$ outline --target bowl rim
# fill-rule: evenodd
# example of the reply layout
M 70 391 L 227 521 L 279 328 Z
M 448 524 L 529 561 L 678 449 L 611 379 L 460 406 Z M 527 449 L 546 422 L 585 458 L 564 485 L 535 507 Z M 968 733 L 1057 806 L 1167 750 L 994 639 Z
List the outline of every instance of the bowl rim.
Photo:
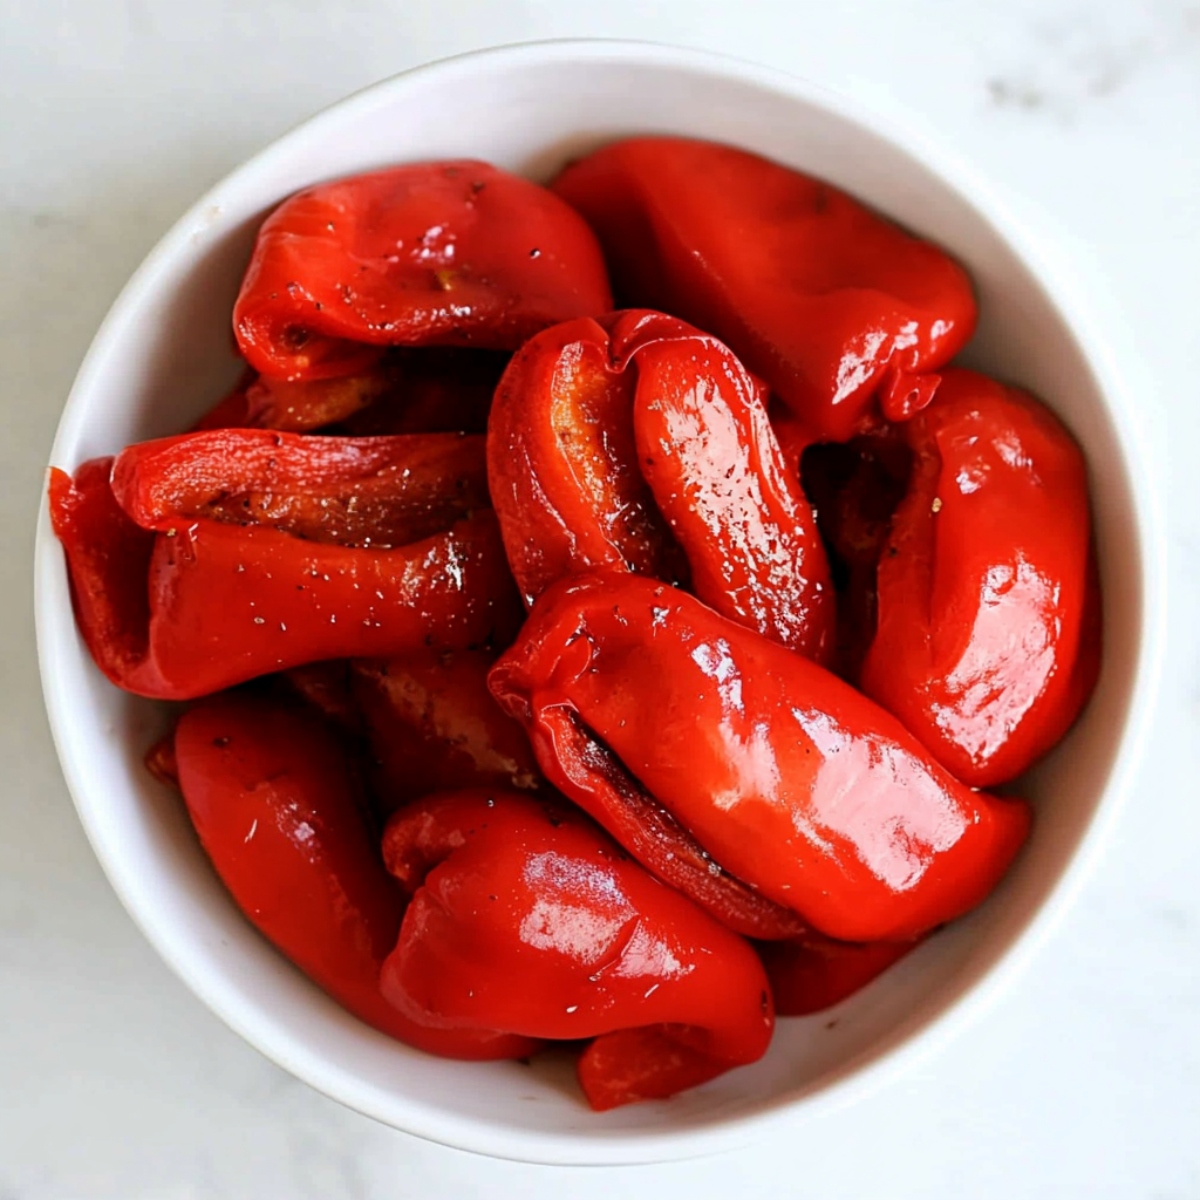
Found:
M 970 162 L 910 123 L 904 127 L 855 100 L 787 72 L 719 53 L 640 40 L 563 38 L 516 43 L 475 50 L 419 65 L 360 89 L 293 126 L 214 184 L 165 233 L 119 292 L 88 348 L 62 412 L 49 458 L 54 464 L 85 422 L 85 401 L 102 372 L 108 349 L 139 297 L 152 290 L 227 189 L 285 159 L 314 132 L 389 93 L 431 75 L 468 75 L 481 63 L 508 67 L 586 61 L 619 61 L 737 80 L 813 106 L 889 141 L 934 173 L 945 187 L 992 228 L 1016 259 L 1035 277 L 1086 356 L 1114 429 L 1130 483 L 1133 534 L 1141 552 L 1137 658 L 1117 756 L 1078 845 L 1037 911 L 978 979 L 905 1039 L 800 1098 L 768 1101 L 745 1113 L 680 1131 L 562 1132 L 501 1129 L 481 1119 L 445 1113 L 407 1095 L 380 1094 L 271 1023 L 230 1005 L 218 981 L 197 966 L 138 894 L 134 882 L 103 836 L 100 806 L 92 800 L 86 765 L 73 751 L 68 733 L 72 717 L 53 681 L 59 653 L 45 600 L 52 580 L 63 571 L 61 553 L 51 530 L 43 485 L 34 552 L 34 613 L 42 691 L 59 762 L 85 833 L 110 883 L 131 918 L 167 965 L 223 1022 L 273 1062 L 344 1105 L 384 1124 L 446 1146 L 514 1161 L 568 1165 L 632 1164 L 691 1158 L 733 1149 L 815 1114 L 845 1108 L 881 1088 L 941 1049 L 983 1014 L 1028 965 L 1067 911 L 1095 863 L 1128 793 L 1151 727 L 1165 648 L 1165 536 L 1145 438 L 1134 417 L 1128 386 L 1081 293 Z

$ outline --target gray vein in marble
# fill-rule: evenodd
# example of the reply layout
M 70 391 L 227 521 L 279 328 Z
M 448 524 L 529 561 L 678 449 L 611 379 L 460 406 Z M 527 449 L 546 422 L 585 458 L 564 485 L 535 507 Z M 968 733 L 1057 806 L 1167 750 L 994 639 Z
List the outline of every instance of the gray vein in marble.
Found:
M 1068 14 L 1034 18 L 1028 27 L 1027 60 L 993 73 L 985 84 L 989 102 L 998 108 L 1050 114 L 1069 123 L 1088 102 L 1112 97 L 1141 75 L 1169 61 L 1200 55 L 1200 6 L 1173 4 L 1149 5 L 1087 5 Z

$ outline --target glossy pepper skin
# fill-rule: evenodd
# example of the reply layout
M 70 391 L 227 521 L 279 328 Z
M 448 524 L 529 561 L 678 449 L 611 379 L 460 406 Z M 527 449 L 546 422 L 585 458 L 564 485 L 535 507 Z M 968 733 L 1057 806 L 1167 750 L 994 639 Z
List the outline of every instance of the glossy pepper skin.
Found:
M 450 648 L 481 644 L 512 628 L 518 607 L 493 514 L 487 510 L 458 521 L 446 531 L 390 550 L 319 543 L 260 525 L 233 525 L 206 517 L 188 518 L 157 533 L 136 526 L 116 501 L 109 481 L 112 459 L 85 463 L 73 478 L 52 470 L 49 489 L 52 524 L 66 554 L 78 626 L 98 667 L 119 687 L 155 699 L 193 699 L 260 675 L 323 659 L 394 654 L 432 645 Z
M 769 420 L 761 387 L 723 344 L 676 319 L 655 313 L 628 313 L 613 326 L 613 341 L 624 361 L 637 360 L 638 380 L 634 401 L 634 426 L 640 466 L 659 508 L 688 557 L 692 591 L 715 611 L 817 661 L 826 661 L 834 650 L 835 606 L 827 563 L 812 511 L 795 475 L 790 474 Z
M 467 345 L 491 349 L 514 349 L 538 330 L 562 320 L 609 310 L 611 302 L 605 267 L 594 235 L 577 213 L 544 188 L 479 161 L 464 160 L 401 166 L 310 187 L 286 200 L 264 221 L 233 312 L 233 326 L 242 355 L 261 375 L 299 381 L 353 374 L 369 369 L 388 345 Z
M 610 750 L 626 768 L 728 871 L 832 938 L 861 942 L 912 938 L 967 911 L 986 898 L 1023 842 L 1031 820 L 1027 804 L 973 792 L 946 773 L 893 716 L 818 665 L 714 613 L 684 593 L 634 575 L 595 575 L 561 583 L 539 601 L 518 640 L 493 669 L 490 686 L 501 703 L 527 723 L 535 751 L 548 777 L 585 808 L 590 794 L 571 777 L 588 778 L 587 763 L 556 764 L 565 733 L 581 727 Z
M 518 793 L 475 790 L 428 797 L 394 815 L 384 834 L 384 858 L 411 898 L 395 950 L 383 965 L 382 992 L 408 1019 L 442 1031 L 506 1029 L 536 1039 L 594 1039 L 579 1059 L 578 1076 L 589 1104 L 598 1111 L 645 1099 L 664 1098 L 763 1056 L 773 1030 L 773 1011 L 765 974 L 749 945 L 646 873 L 576 811 L 548 807 Z
M 260 695 L 228 693 L 203 700 L 183 714 L 173 739 L 179 784 L 199 839 L 218 874 L 247 918 L 287 957 L 350 1012 L 382 1032 L 434 1053 L 457 1058 L 506 1058 L 528 1053 L 535 1045 L 528 1039 L 486 1029 L 445 1032 L 416 1023 L 386 1001 L 378 985 L 382 963 L 395 944 L 404 908 L 404 895 L 387 873 L 364 824 L 349 762 L 337 737 L 317 715 L 297 705 Z
M 487 675 L 495 655 L 485 650 L 435 651 L 425 650 L 389 659 L 358 659 L 352 665 L 352 687 L 357 711 L 361 712 L 377 771 L 375 793 L 385 813 L 431 792 L 483 786 L 532 791 L 541 784 L 541 775 L 523 727 L 497 706 L 487 687 Z
M 487 437 L 489 481 L 513 571 L 528 604 L 556 579 L 591 569 L 617 568 L 666 579 L 678 574 L 664 520 L 686 555 L 692 588 L 708 605 L 806 655 L 823 658 L 832 650 L 835 613 L 824 552 L 797 477 L 789 474 L 768 419 L 761 386 L 721 342 L 664 313 L 635 310 L 553 327 L 532 340 L 515 356 L 497 391 Z
M 877 572 L 878 625 L 860 675 L 863 690 L 896 715 L 952 773 L 973 787 L 988 787 L 1014 778 L 1063 737 L 1089 696 L 1099 665 L 1099 594 L 1090 557 L 1090 521 L 1085 462 L 1077 443 L 1057 418 L 1028 394 L 966 370 L 947 371 L 936 402 L 901 429 L 915 461 L 908 491 L 893 518 Z
M 690 832 L 680 823 L 570 711 L 563 711 L 552 721 L 528 728 L 540 766 L 548 781 L 599 822 L 638 862 L 732 930 L 743 935 L 763 940 L 795 938 L 806 930 L 806 925 L 790 908 L 777 904 L 726 870 Z M 496 693 L 506 709 L 529 724 L 529 715 L 518 699 L 501 691 Z M 539 736 L 551 742 L 544 750 L 535 748 Z
M 877 398 L 885 416 L 899 421 L 929 402 L 937 387 L 936 371 L 966 345 L 978 317 L 968 275 L 943 250 L 908 234 L 832 186 L 745 151 L 708 142 L 669 137 L 640 137 L 615 142 L 566 167 L 551 187 L 585 216 L 601 239 L 620 303 L 668 310 L 721 338 L 821 439 L 846 440 Z

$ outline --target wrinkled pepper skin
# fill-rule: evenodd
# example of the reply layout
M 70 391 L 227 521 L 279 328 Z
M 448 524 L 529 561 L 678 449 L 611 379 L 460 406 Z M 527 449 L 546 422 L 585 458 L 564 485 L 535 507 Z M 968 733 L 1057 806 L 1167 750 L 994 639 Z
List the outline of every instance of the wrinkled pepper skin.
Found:
M 669 535 L 638 468 L 632 409 L 637 374 L 616 363 L 606 320 L 583 319 L 554 326 L 528 341 L 513 357 L 496 390 L 488 430 L 488 479 L 513 573 L 527 607 L 552 583 L 566 575 L 597 568 L 623 569 L 658 577 L 671 573 Z
M 385 660 L 356 659 L 352 667 L 353 696 L 364 720 L 376 769 L 376 795 L 383 811 L 389 812 L 431 792 L 485 786 L 532 791 L 542 779 L 524 728 L 497 705 L 487 687 L 487 676 L 495 655 L 481 649 L 443 652 L 424 651 Z
M 400 166 L 311 187 L 283 202 L 263 223 L 233 312 L 234 331 L 243 356 L 261 375 L 299 381 L 353 374 L 369 369 L 388 345 L 459 345 L 512 350 L 546 325 L 611 309 L 606 269 L 594 235 L 581 218 L 548 190 L 484 163 L 464 160 Z
M 830 1008 L 859 991 L 917 946 L 918 941 L 853 943 L 840 941 L 810 931 L 796 939 L 758 944 L 758 951 L 769 979 L 778 1016 L 805 1016 Z
M 963 269 L 938 247 L 910 235 L 834 187 L 743 150 L 707 142 L 669 137 L 639 137 L 613 143 L 566 167 L 551 187 L 582 213 L 597 232 L 611 270 L 619 303 L 667 310 L 718 336 L 822 439 L 845 441 L 877 400 L 885 417 L 901 421 L 929 402 L 937 387 L 936 371 L 966 344 L 978 319 L 970 281 Z
M 1026 803 L 973 792 L 950 776 L 893 716 L 818 665 L 714 613 L 686 594 L 635 575 L 596 575 L 558 584 L 539 601 L 513 647 L 500 658 L 489 679 L 493 692 L 509 711 L 526 722 L 543 771 L 571 797 L 585 804 L 587 791 L 572 786 L 552 760 L 567 731 L 579 725 L 600 741 L 724 868 L 822 933 L 848 942 L 910 939 L 971 909 L 990 893 L 1027 836 L 1031 813 Z M 577 763 L 570 773 L 586 777 L 587 764 Z
M 1061 739 L 1088 698 L 1099 667 L 1099 593 L 1090 559 L 1090 520 L 1085 461 L 1075 440 L 1053 414 L 1029 395 L 970 371 L 947 371 L 936 402 L 902 429 L 915 463 L 908 491 L 894 517 L 877 573 L 878 625 L 861 673 L 862 689 L 897 716 L 953 774 L 973 787 L 989 787 L 1014 778 Z
M 133 521 L 144 528 L 163 531 L 196 518 L 271 527 L 311 541 L 382 548 L 404 545 L 434 535 L 473 512 L 489 508 L 484 438 L 447 433 L 368 438 L 309 436 L 253 429 L 226 429 L 164 438 L 132 445 L 115 458 L 111 479 L 114 495 Z
M 579 1059 L 578 1075 L 587 1100 L 598 1111 L 645 1099 L 664 1098 L 764 1055 L 775 1018 L 765 974 L 748 943 L 726 930 L 680 895 L 652 878 L 576 811 L 551 808 L 514 792 L 467 791 L 428 797 L 394 815 L 384 834 L 384 859 L 411 897 L 395 950 L 384 963 L 380 986 L 388 1000 L 411 1020 L 441 1030 L 503 1029 L 541 1039 L 594 1039 Z
M 297 705 L 243 693 L 230 693 L 200 701 L 181 717 L 174 739 L 179 785 L 203 848 L 244 915 L 291 961 L 350 1012 L 378 1030 L 435 1054 L 470 1059 L 506 1058 L 530 1052 L 531 1040 L 485 1029 L 447 1031 L 431 1029 L 412 1021 L 386 1001 L 378 985 L 382 963 L 395 944 L 404 908 L 404 894 L 388 874 L 363 822 L 350 765 L 339 741 L 319 716 Z
M 493 514 L 488 510 L 457 522 L 446 532 L 391 550 L 317 543 L 267 527 L 233 525 L 198 517 L 156 534 L 136 526 L 116 502 L 109 481 L 112 460 L 96 460 L 81 467 L 74 480 L 59 470 L 50 474 L 51 521 L 66 553 L 78 626 L 97 665 L 118 687 L 157 699 L 193 699 L 267 673 L 325 659 L 391 655 L 430 646 L 456 649 L 508 637 L 519 610 Z
M 665 314 L 636 310 L 554 327 L 533 339 L 515 356 L 497 391 L 488 436 L 489 480 L 511 565 L 527 605 L 555 580 L 592 569 L 623 569 L 661 578 L 676 576 L 663 517 L 686 556 L 694 592 L 721 613 L 810 656 L 826 658 L 834 646 L 835 608 L 825 557 L 811 510 L 794 475 L 790 476 L 769 422 L 761 386 L 719 341 Z

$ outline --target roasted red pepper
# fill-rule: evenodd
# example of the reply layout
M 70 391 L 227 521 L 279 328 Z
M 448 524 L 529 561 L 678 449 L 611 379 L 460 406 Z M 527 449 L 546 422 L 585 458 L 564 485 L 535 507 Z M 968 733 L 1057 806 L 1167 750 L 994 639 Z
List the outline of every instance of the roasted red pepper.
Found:
M 834 606 L 823 549 L 797 478 L 789 474 L 768 420 L 761 387 L 722 343 L 661 312 L 631 311 L 554 327 L 533 339 L 515 356 L 497 391 L 488 436 L 489 479 L 511 564 L 527 604 L 558 577 L 594 568 L 622 568 L 656 576 L 673 574 L 660 511 L 686 553 L 695 593 L 719 611 L 803 653 L 822 658 L 833 648 Z
M 635 575 L 609 574 L 563 581 L 538 601 L 517 642 L 492 668 L 491 689 L 504 706 L 526 723 L 546 776 L 608 827 L 619 828 L 622 800 L 575 749 L 580 729 L 607 747 L 633 776 L 697 838 L 718 864 L 830 937 L 861 942 L 911 938 L 971 909 L 991 891 L 1025 838 L 1031 818 L 1027 804 L 974 793 L 943 770 L 895 718 L 820 666 L 716 614 L 685 593 Z
M 972 372 L 947 370 L 936 403 L 901 429 L 915 460 L 910 487 L 896 514 L 878 567 L 878 626 L 860 676 L 863 689 L 896 715 L 952 773 L 973 787 L 992 786 L 1015 777 L 1065 735 L 1094 684 L 1099 654 L 1099 592 L 1089 569 L 1090 523 L 1085 461 L 1076 442 L 1056 417 L 1029 395 Z
M 835 604 L 826 560 L 810 507 L 794 474 L 790 474 L 769 421 L 761 388 L 723 344 L 675 319 L 658 314 L 628 313 L 613 326 L 613 345 L 623 362 L 637 359 L 638 381 L 634 403 L 634 423 L 640 466 L 658 505 L 687 554 L 693 592 L 717 612 L 820 662 L 834 650 Z
M 939 248 L 908 234 L 832 186 L 742 150 L 706 142 L 666 137 L 642 137 L 615 142 L 568 166 L 551 186 L 585 216 L 600 236 L 620 303 L 667 310 L 722 338 L 822 439 L 848 439 L 878 392 L 884 416 L 902 420 L 931 400 L 937 385 L 936 371 L 964 346 L 975 326 L 976 308 L 968 275 Z
M 51 472 L 50 498 L 53 526 L 66 552 L 78 625 L 97 664 L 115 684 L 139 694 L 162 699 L 192 699 L 262 674 L 323 659 L 394 654 L 430 645 L 452 648 L 485 643 L 500 630 L 511 631 L 516 602 L 493 515 L 487 510 L 457 521 L 449 530 L 393 549 L 323 544 L 260 525 L 233 525 L 205 517 L 188 517 L 156 534 L 138 527 L 117 504 L 109 481 L 112 459 L 84 463 L 73 480 L 60 470 Z M 148 494 L 132 484 L 126 495 Z
M 500 709 L 487 688 L 487 674 L 495 655 L 481 650 L 439 652 L 425 651 L 385 660 L 357 660 L 352 667 L 354 697 L 363 716 L 377 770 L 375 790 L 381 806 L 387 812 L 430 792 L 478 786 L 535 789 L 542 779 L 523 727 Z
M 530 740 L 547 739 L 546 747 L 535 751 L 547 779 L 595 818 L 647 869 L 682 893 L 735 932 L 758 939 L 789 939 L 805 932 L 806 924 L 790 909 L 772 901 L 724 869 L 668 809 L 658 802 L 605 746 L 566 709 L 557 721 L 531 725 Z M 517 697 L 508 694 L 501 702 L 528 724 L 529 716 Z
M 489 507 L 483 438 L 438 434 L 367 438 L 307 436 L 254 429 L 226 429 L 159 439 L 130 446 L 116 458 L 112 471 L 112 490 L 125 511 L 141 528 L 165 531 L 197 518 L 266 526 L 312 541 L 381 548 L 409 544 L 442 531 L 459 519 Z
M 383 966 L 383 994 L 412 1022 L 448 1032 L 505 1029 L 533 1038 L 594 1039 L 579 1059 L 578 1076 L 591 1107 L 601 1110 L 644 1099 L 663 1098 L 763 1056 L 772 1033 L 773 1012 L 765 975 L 750 946 L 645 872 L 575 811 L 551 808 L 516 793 L 469 791 L 430 797 L 394 815 L 384 835 L 384 855 L 388 867 L 412 896 L 395 950 Z
M 389 877 L 363 823 L 349 765 L 339 741 L 319 716 L 301 706 L 250 693 L 230 693 L 204 700 L 183 714 L 174 737 L 179 781 L 194 826 L 216 870 L 246 916 L 285 955 L 348 1010 L 377 1029 L 433 1053 L 459 1058 L 507 1058 L 526 1054 L 537 1045 L 531 1039 L 481 1027 L 443 1031 L 412 1020 L 386 1001 L 378 986 L 381 963 L 395 945 L 404 907 L 404 894 Z
M 234 328 L 243 357 L 262 375 L 304 381 L 360 372 L 378 360 L 387 345 L 462 345 L 513 350 L 536 331 L 559 321 L 606 311 L 612 307 L 605 268 L 595 237 L 578 215 L 545 188 L 481 162 L 464 160 L 401 166 L 314 186 L 284 201 L 263 223 L 234 310 Z

